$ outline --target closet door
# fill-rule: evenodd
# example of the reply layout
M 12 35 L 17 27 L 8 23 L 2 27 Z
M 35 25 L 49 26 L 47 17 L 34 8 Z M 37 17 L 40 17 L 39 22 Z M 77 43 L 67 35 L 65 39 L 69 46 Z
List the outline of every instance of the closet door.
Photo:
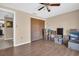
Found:
M 38 40 L 43 38 L 42 34 L 42 30 L 44 27 L 44 21 L 38 19 L 32 18 L 31 21 L 31 40 L 33 41 Z

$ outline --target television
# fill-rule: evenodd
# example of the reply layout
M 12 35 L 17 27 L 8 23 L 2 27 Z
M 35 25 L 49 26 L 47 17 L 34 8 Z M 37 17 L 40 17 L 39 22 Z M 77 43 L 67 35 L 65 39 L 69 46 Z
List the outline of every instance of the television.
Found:
M 63 28 L 57 28 L 57 35 L 62 35 L 63 38 Z

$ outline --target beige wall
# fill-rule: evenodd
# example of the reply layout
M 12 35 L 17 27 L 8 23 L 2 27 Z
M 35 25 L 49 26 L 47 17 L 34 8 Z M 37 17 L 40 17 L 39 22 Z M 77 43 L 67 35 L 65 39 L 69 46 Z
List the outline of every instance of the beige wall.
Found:
M 15 11 L 16 19 L 16 27 L 15 31 L 16 33 L 15 34 L 16 38 L 15 36 L 16 39 L 14 41 L 14 45 L 16 46 L 28 43 L 32 42 L 31 41 L 31 17 L 34 18 L 32 17 L 36 18 L 40 18 L 35 16 L 34 16 L 24 12 L 17 10 L 9 8 L 2 6 L 0 6 L 2 8 L 9 9 L 13 11 Z
M 51 29 L 56 30 L 56 28 L 59 28 L 57 27 L 62 28 L 63 26 L 64 30 L 64 35 L 67 35 L 69 30 L 72 29 L 79 29 L 79 10 L 75 11 L 72 11 L 74 12 L 67 13 L 57 16 L 49 18 L 46 20 L 46 28 L 50 28 Z
M 25 13 L 20 11 L 16 11 L 16 40 L 15 45 L 19 45 L 27 43 L 30 43 L 31 41 L 31 27 L 30 29 L 31 24 L 30 21 L 31 23 L 30 16 Z

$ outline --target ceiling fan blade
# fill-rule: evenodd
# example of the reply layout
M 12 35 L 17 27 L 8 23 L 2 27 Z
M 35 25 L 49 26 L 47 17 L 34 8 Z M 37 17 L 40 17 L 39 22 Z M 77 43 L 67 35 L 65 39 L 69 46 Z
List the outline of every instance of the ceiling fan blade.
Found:
M 39 3 L 42 4 L 46 4 L 44 3 Z
M 48 5 L 50 3 L 39 3 L 43 5 Z
M 46 7 L 48 11 L 49 13 L 50 11 L 50 10 L 47 5 Z
M 60 6 L 60 3 L 54 3 L 52 4 L 47 4 L 50 6 Z
M 44 6 L 38 9 L 39 11 L 44 8 Z

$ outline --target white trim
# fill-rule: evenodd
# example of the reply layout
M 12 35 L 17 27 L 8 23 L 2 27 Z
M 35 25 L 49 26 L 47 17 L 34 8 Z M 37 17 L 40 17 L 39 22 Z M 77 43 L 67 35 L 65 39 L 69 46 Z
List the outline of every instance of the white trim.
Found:
M 14 33 L 13 37 L 14 35 L 13 39 L 14 37 L 13 42 L 13 46 L 15 46 L 16 34 L 16 13 L 14 11 L 14 16 L 13 27 L 14 25 L 13 30 L 14 32 L 13 35 Z
M 16 29 L 15 31 L 16 27 L 16 16 L 15 11 L 10 10 L 5 8 L 0 8 L 0 10 L 2 10 L 6 12 L 9 12 L 14 14 L 13 23 L 13 46 L 15 46 L 15 40 L 16 36 L 15 33 Z
M 2 10 L 6 12 L 9 12 L 14 14 L 15 12 L 11 10 L 3 8 L 0 8 L 0 10 Z
M 26 44 L 31 43 L 30 40 L 29 42 L 17 44 L 18 45 L 14 45 L 14 47 L 20 46 Z

